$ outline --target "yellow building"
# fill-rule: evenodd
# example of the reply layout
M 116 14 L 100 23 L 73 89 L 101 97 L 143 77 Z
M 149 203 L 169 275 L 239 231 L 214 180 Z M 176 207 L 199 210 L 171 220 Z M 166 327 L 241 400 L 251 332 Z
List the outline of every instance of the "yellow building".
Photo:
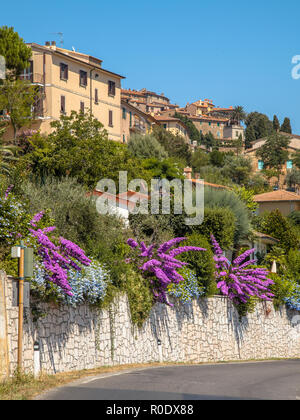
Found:
M 125 77 L 102 68 L 102 61 L 89 55 L 60 48 L 54 42 L 42 46 L 34 43 L 28 44 L 32 50 L 32 60 L 30 66 L 21 77 L 30 81 L 40 87 L 40 99 L 36 111 L 36 121 L 31 128 L 40 129 L 43 134 L 51 131 L 50 123 L 59 119 L 61 115 L 69 115 L 71 111 L 89 111 L 105 126 L 111 140 L 122 141 L 121 132 L 121 80 Z
M 263 214 L 264 212 L 268 212 L 273 211 L 277 209 L 285 216 L 287 216 L 294 211 L 300 211 L 300 195 L 296 194 L 297 193 L 290 192 L 283 190 L 276 190 L 278 191 L 269 192 L 254 196 L 254 200 L 259 204 L 259 208 L 258 213 Z
M 208 99 L 204 99 L 206 100 L 199 100 L 191 104 L 187 104 L 185 110 L 189 112 L 192 115 L 196 116 L 200 116 L 205 115 L 211 112 L 215 107 L 212 100 Z
M 122 107 L 121 118 L 121 134 L 123 143 L 127 143 L 129 139 L 132 134 L 148 134 L 152 132 L 154 126 L 158 124 L 154 117 L 142 111 L 131 103 L 130 103 L 128 99 L 122 99 L 121 103 Z
M 186 142 L 190 144 L 191 142 L 189 137 L 187 128 L 186 126 L 180 119 L 172 117 L 159 115 L 155 115 L 155 120 L 161 125 L 168 131 L 169 131 L 175 135 L 179 135 L 183 137 L 186 141 Z

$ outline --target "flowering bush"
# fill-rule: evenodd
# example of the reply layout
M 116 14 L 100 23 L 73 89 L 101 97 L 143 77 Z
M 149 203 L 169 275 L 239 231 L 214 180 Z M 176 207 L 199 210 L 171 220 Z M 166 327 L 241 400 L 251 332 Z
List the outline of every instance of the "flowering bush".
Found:
M 157 247 L 154 244 L 147 248 L 143 241 L 140 246 L 134 239 L 129 239 L 127 243 L 136 253 L 135 258 L 131 258 L 126 261 L 127 263 L 134 262 L 142 272 L 144 276 L 148 277 L 156 301 L 172 306 L 168 301 L 167 296 L 167 289 L 170 284 L 178 284 L 184 280 L 183 276 L 176 271 L 188 265 L 189 264 L 178 260 L 175 257 L 185 252 L 194 251 L 206 251 L 206 249 L 191 246 L 187 246 L 171 249 L 178 244 L 186 240 L 186 238 L 175 238 Z
M 91 264 L 91 260 L 87 258 L 83 250 L 78 246 L 72 242 L 60 237 L 59 239 L 47 236 L 57 228 L 53 226 L 40 229 L 38 228 L 38 224 L 43 217 L 44 213 L 40 212 L 34 216 L 30 223 L 35 229 L 30 228 L 29 230 L 31 234 L 36 240 L 38 245 L 37 250 L 38 254 L 42 260 L 44 267 L 48 274 L 47 276 L 47 280 L 54 283 L 62 289 L 64 293 L 70 296 L 73 296 L 71 289 L 72 289 L 68 281 L 68 274 L 72 269 L 76 271 L 80 272 L 82 268 L 81 266 L 88 266 Z
M 33 281 L 32 282 L 32 290 L 35 291 L 46 300 L 50 298 L 65 304 L 70 305 L 75 307 L 86 302 L 92 305 L 98 304 L 104 299 L 110 279 L 109 273 L 100 263 L 93 261 L 89 266 L 79 271 L 72 269 L 68 271 L 68 281 L 71 288 L 72 296 L 65 295 L 57 285 L 49 284 L 49 276 L 42 263 L 40 262 L 35 265 Z
M 193 271 L 186 267 L 184 267 L 180 272 L 184 279 L 179 284 L 171 283 L 167 288 L 168 294 L 177 298 L 184 303 L 191 303 L 192 299 L 197 299 L 200 297 L 205 295 L 205 287 L 199 287 L 198 280 L 196 275 Z
M 256 297 L 263 300 L 271 301 L 274 296 L 269 290 L 269 286 L 274 284 L 273 280 L 267 278 L 268 272 L 265 268 L 246 268 L 255 264 L 255 260 L 246 261 L 254 251 L 254 248 L 245 252 L 233 261 L 232 265 L 227 258 L 223 256 L 223 252 L 213 235 L 212 234 L 211 238 L 215 253 L 216 270 L 217 286 L 223 295 L 228 296 L 236 305 L 245 304 L 249 301 L 251 297 Z
M 291 297 L 285 299 L 285 301 L 288 307 L 295 310 L 300 311 L 300 285 L 296 285 L 293 293 Z

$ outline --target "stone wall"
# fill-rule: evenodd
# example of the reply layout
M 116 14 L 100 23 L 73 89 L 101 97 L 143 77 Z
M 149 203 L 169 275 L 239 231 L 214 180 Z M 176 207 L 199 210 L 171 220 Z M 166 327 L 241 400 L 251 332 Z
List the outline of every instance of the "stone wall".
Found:
M 27 371 L 33 371 L 33 344 L 37 339 L 41 344 L 41 367 L 43 371 L 51 373 L 93 368 L 98 366 L 143 363 L 159 361 L 170 362 L 207 362 L 275 358 L 300 358 L 300 330 L 295 320 L 298 313 L 283 308 L 276 313 L 272 304 L 259 304 L 254 312 L 240 322 L 237 312 L 227 298 L 217 297 L 195 301 L 190 305 L 176 304 L 173 309 L 159 304 L 154 307 L 150 317 L 141 329 L 132 326 L 127 298 L 123 295 L 119 297 L 109 310 L 95 311 L 84 305 L 78 308 L 62 307 L 39 303 L 37 308 L 31 301 L 32 309 L 25 309 L 24 338 L 24 366 Z M 10 365 L 11 373 L 16 369 L 18 309 L 12 307 L 12 279 L 5 279 L 8 340 Z M 47 314 L 44 318 L 34 319 L 38 312 Z M 161 346 L 157 345 L 160 339 Z

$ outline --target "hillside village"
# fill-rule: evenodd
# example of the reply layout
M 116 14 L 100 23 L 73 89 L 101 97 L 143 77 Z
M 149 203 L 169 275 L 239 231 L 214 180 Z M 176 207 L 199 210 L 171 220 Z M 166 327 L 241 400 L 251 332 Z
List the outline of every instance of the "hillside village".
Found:
M 27 43 L 11 28 L 0 27 L 0 54 L 6 58 L 6 77 L 0 81 L 0 314 L 7 321 L 0 337 L 0 378 L 9 376 L 16 368 L 34 371 L 33 343 L 41 344 L 39 367 L 47 373 L 92 369 L 96 366 L 159 362 L 210 362 L 247 359 L 300 357 L 297 341 L 287 346 L 285 332 L 291 328 L 291 316 L 300 312 L 300 135 L 294 134 L 288 116 L 280 123 L 275 114 L 273 120 L 257 111 L 246 113 L 242 105 L 215 104 L 215 99 L 187 98 L 185 107 L 175 104 L 165 94 L 143 89 L 123 88 L 125 76 L 116 69 L 106 69 L 102 60 L 84 53 L 59 47 L 54 41 L 45 44 Z M 157 193 L 159 207 L 168 191 L 161 188 L 162 180 L 188 182 L 196 193 L 198 184 L 204 185 L 203 222 L 193 227 L 186 223 L 188 212 L 186 208 L 176 212 L 175 188 L 170 190 L 170 212 L 152 212 L 148 187 L 154 179 L 160 181 Z M 16 290 L 15 279 L 28 279 L 28 306 L 19 303 L 19 322 L 24 322 L 24 353 L 18 335 L 16 307 L 10 304 Z M 110 180 L 114 186 L 120 183 L 119 172 L 127 172 L 128 182 L 125 193 L 118 187 L 112 192 L 99 188 L 99 180 Z M 30 275 L 19 275 L 26 249 L 32 250 Z M 107 200 L 116 212 L 102 215 L 97 206 L 100 198 Z M 188 316 L 187 305 L 207 329 L 203 340 L 197 321 Z M 249 321 L 249 336 L 243 342 L 236 331 L 247 331 Z M 134 212 L 143 204 L 147 207 L 145 213 Z M 13 36 L 15 43 L 3 42 Z M 230 342 L 224 338 L 230 329 Z

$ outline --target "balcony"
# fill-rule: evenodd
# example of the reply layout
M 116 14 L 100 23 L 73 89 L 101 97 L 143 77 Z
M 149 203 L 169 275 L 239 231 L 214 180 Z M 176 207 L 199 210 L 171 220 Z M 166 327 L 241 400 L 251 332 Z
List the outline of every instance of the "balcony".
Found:
M 141 122 L 135 121 L 133 125 L 130 129 L 132 131 L 137 133 L 141 133 L 145 134 L 146 132 L 146 128 L 145 124 L 144 124 Z
M 25 80 L 29 81 L 33 84 L 35 85 L 44 86 L 44 78 L 42 74 L 36 73 L 32 73 L 28 72 L 30 73 L 24 73 L 21 75 L 19 77 L 20 80 Z

